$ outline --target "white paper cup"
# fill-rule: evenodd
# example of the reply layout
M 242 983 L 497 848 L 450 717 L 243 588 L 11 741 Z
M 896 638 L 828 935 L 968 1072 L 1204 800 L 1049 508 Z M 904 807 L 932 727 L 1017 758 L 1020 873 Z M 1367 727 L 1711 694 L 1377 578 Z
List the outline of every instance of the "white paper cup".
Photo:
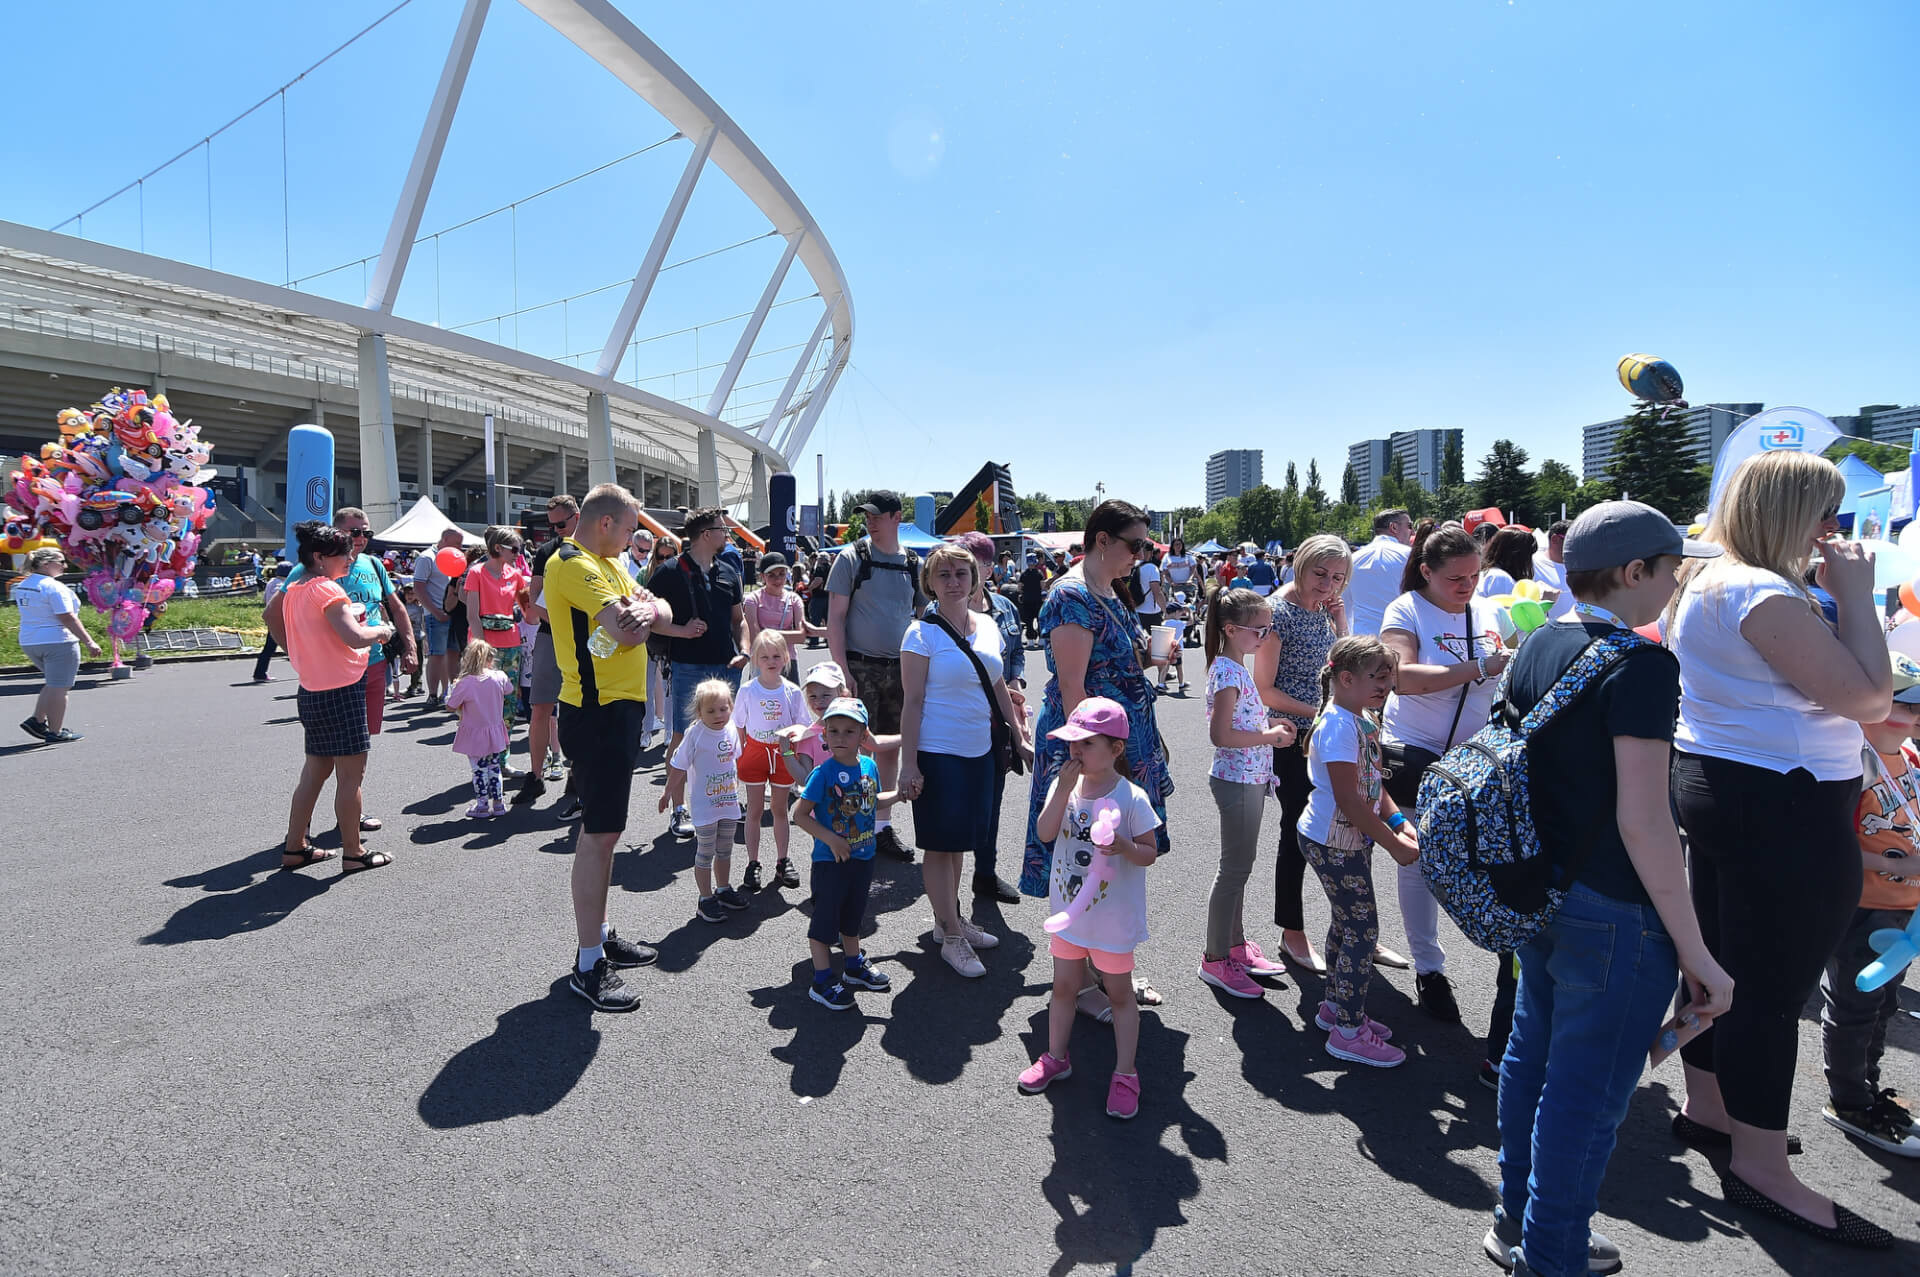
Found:
M 1151 628 L 1149 634 L 1149 652 L 1152 663 L 1163 664 L 1167 662 L 1172 654 L 1175 632 L 1173 628 L 1165 625 L 1156 625 Z

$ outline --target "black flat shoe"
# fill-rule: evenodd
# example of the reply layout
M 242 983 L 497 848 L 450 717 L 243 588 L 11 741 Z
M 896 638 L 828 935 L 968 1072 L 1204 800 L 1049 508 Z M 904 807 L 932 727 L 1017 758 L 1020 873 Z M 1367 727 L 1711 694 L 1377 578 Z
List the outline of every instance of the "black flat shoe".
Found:
M 1723 1178 L 1724 1198 L 1731 1204 L 1754 1210 L 1820 1239 L 1859 1249 L 1889 1249 L 1896 1239 L 1890 1232 L 1859 1217 L 1838 1203 L 1834 1203 L 1835 1225 L 1831 1227 L 1820 1225 L 1765 1196 L 1730 1171 Z
M 995 875 L 975 875 L 973 882 L 973 893 L 977 898 L 989 900 L 1004 904 L 1020 903 L 1021 897 L 1016 889 Z
M 1680 1141 L 1703 1152 L 1729 1152 L 1731 1148 L 1731 1136 L 1700 1124 L 1682 1113 L 1676 1113 L 1672 1123 L 1672 1133 Z M 1803 1150 L 1801 1139 L 1797 1134 L 1787 1133 L 1787 1151 L 1789 1155 L 1800 1155 Z

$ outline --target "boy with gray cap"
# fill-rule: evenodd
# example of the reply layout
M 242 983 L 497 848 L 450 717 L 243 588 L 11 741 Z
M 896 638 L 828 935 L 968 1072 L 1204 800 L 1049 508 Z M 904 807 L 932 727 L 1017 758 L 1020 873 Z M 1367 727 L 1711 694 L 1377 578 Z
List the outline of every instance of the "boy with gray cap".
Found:
M 1684 859 L 1668 796 L 1669 757 L 1679 706 L 1679 662 L 1666 648 L 1643 642 L 1618 659 L 1526 746 L 1535 827 L 1568 893 L 1553 919 L 1518 952 L 1520 972 L 1512 1031 L 1501 1062 L 1498 1096 L 1502 1200 L 1482 1245 L 1489 1257 L 1511 1272 L 1557 1274 L 1619 1271 L 1619 1251 L 1589 1224 L 1616 1135 L 1682 971 L 1692 998 L 1687 1011 L 1704 1023 L 1729 1008 L 1733 981 L 1706 950 L 1689 894 Z M 1719 547 L 1686 540 L 1668 519 L 1644 503 L 1608 501 L 1589 509 L 1569 529 L 1563 553 L 1574 614 L 1541 627 L 1523 641 L 1507 674 L 1507 705 L 1516 718 L 1533 710 L 1592 642 L 1616 628 L 1631 629 L 1655 622 L 1673 595 L 1682 558 L 1719 556 Z

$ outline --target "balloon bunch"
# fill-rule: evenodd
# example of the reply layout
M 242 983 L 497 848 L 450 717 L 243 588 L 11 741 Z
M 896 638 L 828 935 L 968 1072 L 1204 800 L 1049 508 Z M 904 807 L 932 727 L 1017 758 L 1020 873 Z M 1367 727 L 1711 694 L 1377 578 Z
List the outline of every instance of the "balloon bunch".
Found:
M 1546 624 L 1548 613 L 1543 601 L 1543 591 L 1539 584 L 1530 578 L 1516 582 L 1512 593 L 1493 596 L 1488 601 L 1495 609 L 1495 623 L 1503 644 L 1510 649 L 1515 649 L 1526 635 Z
M 150 610 L 170 598 L 180 583 L 191 579 L 205 522 L 212 511 L 212 494 L 203 486 L 212 445 L 200 440 L 192 423 L 175 420 L 165 396 L 115 387 L 88 409 L 66 408 L 57 415 L 60 438 L 43 446 L 38 457 L 21 456 L 19 468 L 9 473 L 3 494 L 7 517 L 1 547 L 11 554 L 46 544 L 59 544 L 72 567 L 87 572 L 83 587 L 94 608 L 109 616 L 109 634 L 124 642 L 140 632 Z

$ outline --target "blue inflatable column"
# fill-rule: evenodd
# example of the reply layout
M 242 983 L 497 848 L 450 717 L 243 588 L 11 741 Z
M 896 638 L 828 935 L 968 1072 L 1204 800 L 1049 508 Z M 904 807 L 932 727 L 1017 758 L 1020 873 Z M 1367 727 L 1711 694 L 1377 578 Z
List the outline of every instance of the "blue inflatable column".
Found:
M 306 424 L 294 427 L 290 432 L 287 447 L 287 495 L 285 503 L 285 549 L 287 560 L 297 562 L 296 525 L 307 520 L 331 521 L 334 507 L 335 441 L 330 431 L 317 425 Z
M 797 482 L 795 476 L 785 471 L 771 474 L 768 480 L 769 520 L 769 549 L 783 555 L 790 565 L 794 564 L 797 552 L 796 534 L 798 529 Z M 790 574 L 790 579 L 797 579 L 800 574 L 796 571 Z
M 934 498 L 929 495 L 918 495 L 911 499 L 912 519 L 914 526 L 924 533 L 932 535 L 934 531 L 934 524 L 936 505 Z

